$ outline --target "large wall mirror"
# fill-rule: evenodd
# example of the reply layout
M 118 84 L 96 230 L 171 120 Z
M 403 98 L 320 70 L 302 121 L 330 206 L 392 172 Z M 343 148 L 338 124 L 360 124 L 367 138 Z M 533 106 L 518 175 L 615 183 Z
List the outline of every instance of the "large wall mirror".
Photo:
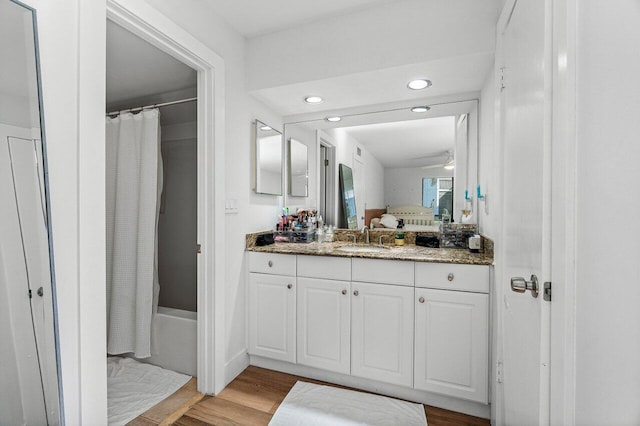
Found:
M 61 424 L 55 315 L 55 291 L 51 258 L 50 229 L 45 141 L 41 105 L 35 11 L 16 1 L 0 0 L 0 54 L 2 61 L 0 76 L 0 305 L 0 425 L 56 425 Z
M 459 220 L 463 209 L 476 213 L 477 201 L 474 196 L 478 170 L 478 101 L 465 99 L 432 103 L 424 102 L 429 106 L 413 112 L 411 107 L 382 108 L 343 114 L 338 122 L 306 115 L 298 117 L 285 124 L 285 138 L 295 134 L 296 139 L 316 148 L 309 150 L 309 201 L 323 216 L 326 223 L 346 227 L 348 223 L 342 220 L 342 192 L 340 186 L 340 164 L 351 169 L 358 229 L 364 226 L 369 212 L 409 206 L 411 211 L 432 211 L 434 226 L 445 216 L 449 216 L 455 221 Z M 284 201 L 293 204 L 294 199 Z
M 254 160 L 255 164 L 254 171 L 254 188 L 257 193 L 273 195 L 282 195 L 283 187 L 283 138 L 282 133 L 274 129 L 270 126 L 256 119 L 254 125 L 255 155 Z

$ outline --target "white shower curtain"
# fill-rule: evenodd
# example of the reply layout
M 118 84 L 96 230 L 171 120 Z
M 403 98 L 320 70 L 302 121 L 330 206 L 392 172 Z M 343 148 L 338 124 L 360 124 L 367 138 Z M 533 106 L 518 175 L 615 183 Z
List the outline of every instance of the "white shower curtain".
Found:
M 135 357 L 143 358 L 151 356 L 151 341 L 152 319 L 156 312 L 159 289 L 157 267 L 157 234 L 160 196 L 162 188 L 162 163 L 160 147 L 159 109 L 153 109 L 134 114 L 129 113 L 106 119 L 106 157 L 107 285 L 107 352 L 111 354 L 133 353 Z

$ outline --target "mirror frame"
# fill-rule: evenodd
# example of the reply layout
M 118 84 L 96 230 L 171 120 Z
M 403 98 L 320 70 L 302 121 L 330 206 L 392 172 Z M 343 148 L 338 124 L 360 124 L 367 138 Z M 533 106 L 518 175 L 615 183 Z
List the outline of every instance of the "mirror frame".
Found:
M 283 134 L 279 131 L 261 121 L 256 119 L 253 125 L 253 146 L 254 146 L 252 159 L 253 165 L 253 188 L 257 194 L 283 196 L 283 191 L 284 181 L 283 177 L 284 151 Z M 279 166 L 280 170 L 279 175 L 279 190 L 266 188 L 263 182 L 264 180 L 260 168 L 263 149 L 261 149 L 261 142 L 266 137 L 277 137 L 279 134 Z M 260 131 L 266 131 L 275 133 L 261 138 Z
M 308 146 L 302 142 L 294 138 L 289 138 L 287 142 L 287 161 L 288 189 L 287 194 L 293 197 L 308 197 L 309 192 L 308 187 L 309 177 L 308 179 L 309 166 Z M 293 159 L 293 153 L 294 143 L 300 146 L 300 149 L 304 149 L 304 157 L 305 161 L 304 168 L 304 191 L 296 192 L 297 187 L 294 187 L 294 179 L 293 172 L 294 168 Z

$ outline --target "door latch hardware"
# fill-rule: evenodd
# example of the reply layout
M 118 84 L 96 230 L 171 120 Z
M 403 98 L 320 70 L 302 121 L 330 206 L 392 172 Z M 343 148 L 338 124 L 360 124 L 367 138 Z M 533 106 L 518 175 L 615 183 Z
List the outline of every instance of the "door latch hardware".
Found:
M 38 296 L 42 297 L 44 292 L 43 289 L 43 287 L 39 287 L 37 291 Z
M 196 252 L 197 254 L 201 254 L 202 252 L 202 248 L 201 244 L 197 244 L 196 247 Z
M 552 299 L 552 283 L 550 282 L 545 282 L 543 286 L 543 299 L 546 301 L 551 301 Z
M 535 298 L 539 295 L 539 287 L 538 280 L 536 275 L 531 275 L 530 281 L 525 280 L 523 277 L 511 277 L 511 289 L 516 292 L 523 293 L 530 289 L 531 295 Z

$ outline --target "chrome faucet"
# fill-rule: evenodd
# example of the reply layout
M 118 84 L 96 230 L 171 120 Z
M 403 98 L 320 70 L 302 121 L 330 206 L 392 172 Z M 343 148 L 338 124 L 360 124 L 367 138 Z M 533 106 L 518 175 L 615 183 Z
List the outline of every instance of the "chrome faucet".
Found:
M 365 242 L 366 244 L 370 244 L 369 228 L 366 226 L 365 226 L 361 229 L 361 233 L 364 233 L 365 235 Z

